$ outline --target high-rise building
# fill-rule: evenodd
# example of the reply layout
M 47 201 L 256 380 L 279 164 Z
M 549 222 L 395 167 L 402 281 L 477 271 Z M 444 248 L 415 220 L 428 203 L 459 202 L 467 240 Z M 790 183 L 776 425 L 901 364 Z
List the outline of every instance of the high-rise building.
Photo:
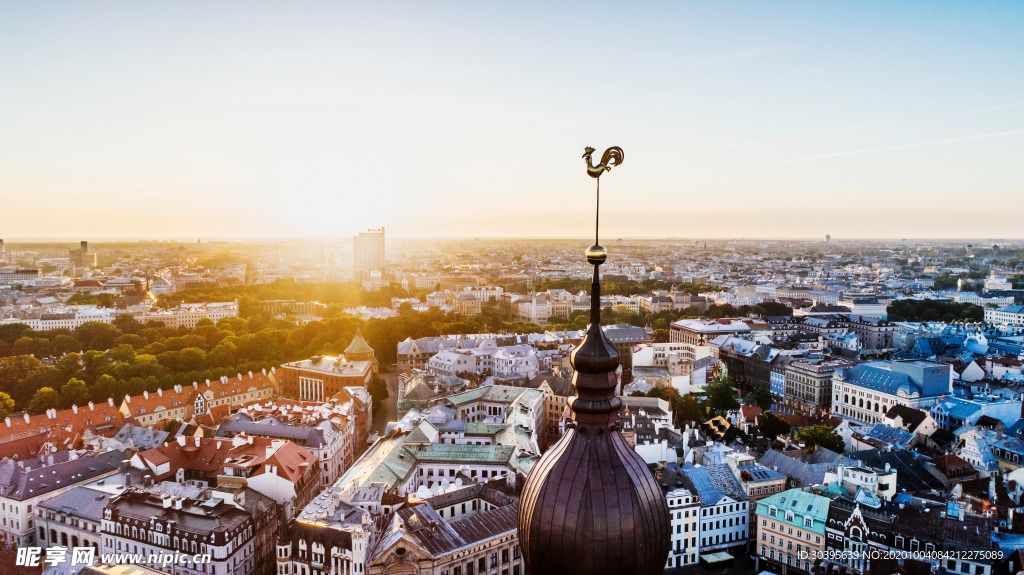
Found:
M 4 263 L 6 261 L 5 244 L 3 239 L 0 239 L 0 263 Z
M 385 263 L 385 228 L 381 227 L 363 232 L 353 237 L 354 263 L 354 275 L 356 281 L 361 281 L 367 278 L 371 272 L 375 270 L 384 273 Z
M 80 248 L 73 248 L 69 249 L 69 260 L 71 264 L 77 267 L 96 267 L 96 254 L 89 251 L 88 242 L 86 241 L 80 241 Z

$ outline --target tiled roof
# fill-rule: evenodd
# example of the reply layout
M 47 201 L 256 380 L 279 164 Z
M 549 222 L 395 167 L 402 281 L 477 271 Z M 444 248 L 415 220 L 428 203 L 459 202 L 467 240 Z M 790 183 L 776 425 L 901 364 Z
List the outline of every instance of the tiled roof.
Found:
M 118 468 L 126 457 L 123 452 L 115 450 L 96 455 L 86 454 L 71 460 L 71 452 L 65 451 L 53 454 L 54 464 L 44 464 L 49 456 L 35 458 L 17 463 L 10 461 L 0 462 L 0 495 L 15 500 L 25 500 L 114 471 Z
M 36 432 L 46 430 L 55 427 L 69 427 L 73 430 L 80 432 L 90 427 L 109 422 L 115 422 L 116 426 L 114 431 L 123 425 L 125 417 L 118 409 L 115 401 L 96 404 L 91 404 L 74 409 L 54 410 L 42 414 L 31 416 L 25 414 L 7 418 L 4 422 L 0 422 L 0 439 L 27 432 Z
M 774 450 L 768 450 L 763 457 L 759 460 L 759 464 L 777 471 L 793 480 L 795 484 L 803 486 L 817 485 L 822 483 L 826 472 L 835 471 L 837 466 L 835 462 L 814 463 L 806 463 L 783 454 Z

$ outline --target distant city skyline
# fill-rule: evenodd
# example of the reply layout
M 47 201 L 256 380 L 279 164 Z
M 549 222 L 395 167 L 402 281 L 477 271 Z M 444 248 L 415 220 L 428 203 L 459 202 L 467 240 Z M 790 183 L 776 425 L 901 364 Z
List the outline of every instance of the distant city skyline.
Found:
M 858 3 L 854 5 L 661 3 L 368 5 L 312 2 L 298 7 L 266 2 L 210 5 L 192 2 L 162 5 L 117 2 L 53 6 L 13 3 L 0 4 L 0 236 L 7 240 L 137 238 L 345 238 L 383 225 L 391 238 L 587 238 L 592 226 L 593 181 L 583 173 L 582 147 L 622 146 L 626 162 L 602 180 L 602 238 L 765 239 L 949 239 L 1024 238 L 1024 41 L 1024 6 L 1017 4 Z

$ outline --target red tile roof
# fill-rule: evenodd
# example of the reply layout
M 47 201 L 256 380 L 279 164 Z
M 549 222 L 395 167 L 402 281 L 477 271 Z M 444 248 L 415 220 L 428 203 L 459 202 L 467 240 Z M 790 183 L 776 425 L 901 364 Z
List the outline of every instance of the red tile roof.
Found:
M 73 431 L 81 432 L 87 428 L 111 422 L 114 426 L 111 436 L 125 423 L 125 416 L 110 402 L 88 405 L 74 409 L 52 410 L 46 413 L 32 416 L 25 414 L 9 417 L 4 422 L 0 422 L 0 440 L 22 434 L 29 434 L 42 432 L 56 427 L 69 428 Z

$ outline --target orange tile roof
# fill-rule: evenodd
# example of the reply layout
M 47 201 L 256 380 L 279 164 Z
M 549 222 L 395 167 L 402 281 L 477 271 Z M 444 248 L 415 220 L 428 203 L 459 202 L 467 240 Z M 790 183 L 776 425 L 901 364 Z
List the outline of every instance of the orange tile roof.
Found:
M 178 468 L 199 472 L 211 478 L 222 474 L 225 468 L 257 468 L 252 475 L 258 475 L 269 471 L 268 465 L 276 466 L 278 475 L 292 482 L 296 482 L 311 469 L 316 472 L 316 457 L 308 451 L 292 442 L 261 437 L 238 435 L 234 439 L 216 438 L 189 438 L 166 443 L 162 446 L 141 452 L 137 455 L 153 470 L 168 462 L 168 471 L 156 475 L 156 480 L 163 480 L 174 475 Z M 280 446 L 267 457 L 267 450 L 279 441 Z
M 74 409 L 54 410 L 42 414 L 31 416 L 25 414 L 9 417 L 5 421 L 0 423 L 0 439 L 11 437 L 21 434 L 43 432 L 55 427 L 69 427 L 75 431 L 82 431 L 89 427 L 108 422 L 123 422 L 124 417 L 112 400 L 106 403 L 91 404 Z
M 741 406 L 741 412 L 744 418 L 749 421 L 753 421 L 756 417 L 762 413 L 762 409 L 760 407 L 752 406 Z
M 36 433 L 0 443 L 0 459 L 7 458 L 19 460 L 25 460 L 39 455 L 41 449 L 46 442 L 48 434 L 44 432 L 42 433 Z
M 186 386 L 176 386 L 171 389 L 145 393 L 141 395 L 131 396 L 125 399 L 127 408 L 131 414 L 137 415 L 144 409 L 147 415 L 163 409 L 175 409 L 186 406 L 186 417 L 191 416 L 196 394 L 201 393 L 205 395 L 212 392 L 214 400 L 246 393 L 252 388 L 263 390 L 273 387 L 276 383 L 272 373 L 251 373 L 246 375 L 240 375 L 232 378 L 216 379 L 201 383 L 197 382 Z

